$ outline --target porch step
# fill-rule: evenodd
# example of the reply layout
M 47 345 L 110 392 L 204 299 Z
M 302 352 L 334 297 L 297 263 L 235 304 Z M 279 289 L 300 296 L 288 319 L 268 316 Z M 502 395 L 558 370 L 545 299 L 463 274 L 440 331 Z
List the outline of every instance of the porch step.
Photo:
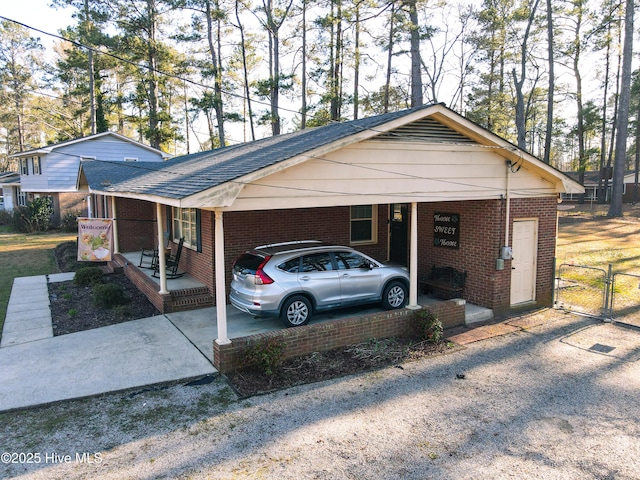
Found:
M 475 305 L 466 302 L 465 309 L 465 324 L 468 325 L 473 323 L 484 322 L 493 319 L 493 310 Z
M 170 292 L 171 297 L 172 311 L 176 312 L 208 307 L 213 306 L 214 300 L 213 296 L 206 287 L 195 287 L 186 289 L 174 290 Z

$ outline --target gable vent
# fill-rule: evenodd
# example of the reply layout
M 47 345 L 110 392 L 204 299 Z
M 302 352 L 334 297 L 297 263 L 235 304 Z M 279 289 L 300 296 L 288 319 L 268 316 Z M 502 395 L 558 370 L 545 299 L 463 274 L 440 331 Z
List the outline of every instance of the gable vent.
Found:
M 473 140 L 447 126 L 442 124 L 431 118 L 425 118 L 420 120 L 407 124 L 395 129 L 372 138 L 370 140 L 385 141 L 415 141 L 433 143 L 464 143 L 469 144 L 478 143 Z

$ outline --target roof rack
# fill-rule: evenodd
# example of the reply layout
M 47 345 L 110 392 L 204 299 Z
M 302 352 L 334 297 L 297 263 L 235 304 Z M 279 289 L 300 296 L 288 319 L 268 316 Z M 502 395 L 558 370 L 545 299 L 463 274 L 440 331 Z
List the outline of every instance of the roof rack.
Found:
M 302 241 L 296 241 L 276 243 L 258 246 L 254 248 L 257 249 L 272 248 L 274 247 L 294 245 L 309 244 L 316 244 L 320 245 L 324 242 L 316 240 L 304 240 Z

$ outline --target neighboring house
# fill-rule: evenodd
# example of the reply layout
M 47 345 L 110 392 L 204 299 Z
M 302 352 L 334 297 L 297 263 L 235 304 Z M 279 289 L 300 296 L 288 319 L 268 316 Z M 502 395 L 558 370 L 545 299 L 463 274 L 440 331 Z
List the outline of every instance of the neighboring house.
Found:
M 25 204 L 25 198 L 20 189 L 20 174 L 15 172 L 4 172 L 0 174 L 0 210 L 12 211 L 17 206 Z
M 115 199 L 119 252 L 132 252 L 158 243 L 159 233 L 168 231 L 171 240 L 186 239 L 179 267 L 206 286 L 216 299 L 219 343 L 226 343 L 226 303 L 233 259 L 242 252 L 257 245 L 286 241 L 312 239 L 353 246 L 379 260 L 407 264 L 411 274 L 410 306 L 416 306 L 420 277 L 428 275 L 433 266 L 450 266 L 467 272 L 463 296 L 467 301 L 499 312 L 552 304 L 558 199 L 562 194 L 583 193 L 583 187 L 559 171 L 439 103 L 409 110 L 315 128 L 247 143 L 175 158 L 162 164 L 125 164 L 85 162 L 80 172 L 79 188 Z M 161 279 L 160 285 L 146 283 L 129 261 L 125 270 L 160 310 L 171 311 L 170 280 Z M 116 260 L 125 265 L 124 257 L 116 255 Z
M 17 159 L 20 171 L 20 188 L 28 201 L 40 196 L 47 196 L 51 198 L 54 211 L 52 222 L 57 225 L 66 214 L 87 216 L 102 208 L 101 199 L 90 199 L 84 194 L 78 194 L 76 186 L 79 168 L 82 161 L 93 160 L 112 162 L 161 162 L 167 159 L 170 155 L 114 132 L 105 132 L 17 153 L 10 157 Z
M 606 183 L 606 203 L 610 203 L 612 190 L 612 179 L 610 175 L 606 182 L 600 178 L 602 174 L 598 171 L 589 171 L 584 173 L 584 181 L 583 185 L 585 190 L 584 197 L 584 202 L 594 202 L 598 201 L 598 190 L 605 187 Z M 623 203 L 630 203 L 640 201 L 640 188 L 636 187 L 635 172 L 631 171 L 626 171 L 624 176 L 623 191 Z M 579 194 L 566 193 L 562 195 L 562 201 L 575 202 L 579 200 Z M 577 182 L 579 178 L 579 172 L 566 172 L 565 174 Z

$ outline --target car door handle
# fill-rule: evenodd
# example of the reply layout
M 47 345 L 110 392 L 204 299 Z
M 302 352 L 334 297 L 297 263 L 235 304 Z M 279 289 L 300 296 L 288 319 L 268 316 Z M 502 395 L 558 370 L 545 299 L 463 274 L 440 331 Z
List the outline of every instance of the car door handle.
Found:
M 346 273 L 341 276 L 344 278 L 350 278 L 350 275 L 347 273 Z
M 305 281 L 309 281 L 310 279 L 310 277 L 308 276 L 304 276 L 300 277 L 300 280 Z

